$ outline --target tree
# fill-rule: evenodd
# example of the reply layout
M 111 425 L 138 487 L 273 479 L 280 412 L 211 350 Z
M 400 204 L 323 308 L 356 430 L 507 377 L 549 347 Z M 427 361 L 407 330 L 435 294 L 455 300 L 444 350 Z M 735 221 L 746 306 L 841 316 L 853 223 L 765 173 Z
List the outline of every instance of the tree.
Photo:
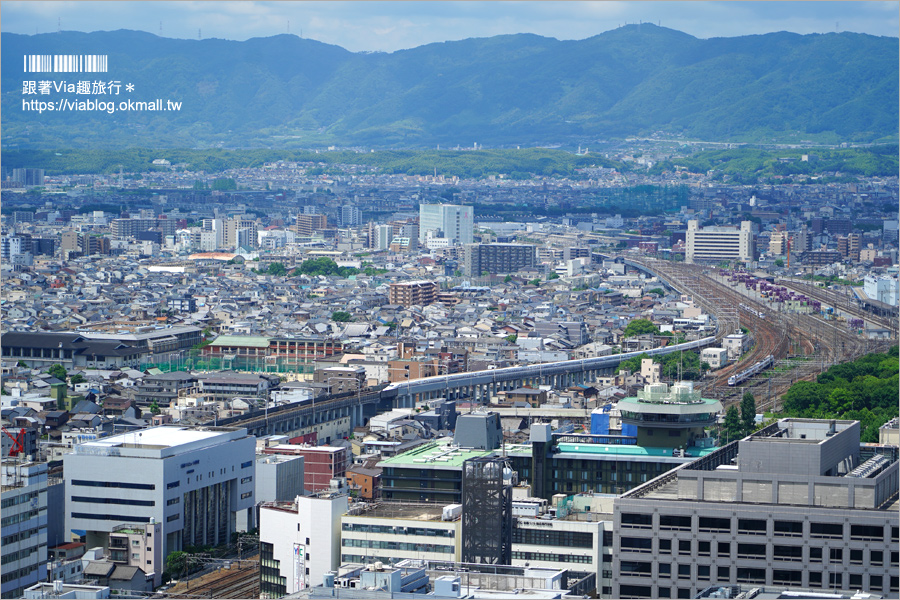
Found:
M 784 267 L 785 263 L 784 264 L 784 260 L 779 258 L 774 261 L 774 265 L 779 268 Z
M 547 279 L 549 280 L 553 280 L 561 278 L 560 277 L 556 272 L 552 272 L 548 275 Z
M 463 273 L 462 272 L 462 271 L 458 269 L 454 271 L 454 277 L 461 277 Z
M 742 427 L 742 423 L 736 406 L 733 405 L 728 408 L 724 419 L 723 434 L 726 443 L 732 442 L 741 437 Z
M 659 328 L 649 320 L 645 319 L 634 319 L 626 327 L 622 336 L 626 338 L 646 334 L 650 334 L 659 335 Z
M 73 385 L 84 382 L 85 380 L 84 376 L 80 373 L 77 373 L 71 377 L 70 382 Z
M 64 382 L 67 380 L 67 372 L 65 368 L 60 364 L 53 364 L 48 370 L 48 372 L 51 376 Z
M 331 319 L 336 322 L 349 322 L 352 320 L 352 316 L 349 312 L 341 311 L 336 311 L 331 314 Z
M 528 283 L 529 285 L 540 286 L 541 281 L 540 278 L 536 278 L 534 279 L 529 281 Z
M 512 276 L 510 275 L 506 275 L 503 280 L 504 283 L 510 283 L 512 280 Z
M 149 410 L 151 414 L 156 415 L 160 413 L 161 411 L 158 404 L 156 400 L 153 400 L 149 406 Z
M 507 336 L 503 339 L 511 343 L 515 343 L 517 340 L 517 335 L 513 334 Z
M 753 432 L 755 428 L 756 408 L 756 403 L 755 398 L 752 393 L 746 392 L 743 396 L 740 407 L 740 415 L 743 427 L 743 432 L 745 435 Z

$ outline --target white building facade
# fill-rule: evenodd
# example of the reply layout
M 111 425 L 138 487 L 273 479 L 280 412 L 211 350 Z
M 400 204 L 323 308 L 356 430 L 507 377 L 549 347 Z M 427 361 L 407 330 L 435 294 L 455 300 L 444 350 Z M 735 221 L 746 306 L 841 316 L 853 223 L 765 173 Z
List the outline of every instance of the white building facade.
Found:
M 237 517 L 243 510 L 251 524 L 254 519 L 255 438 L 242 429 L 208 427 L 193 429 L 176 426 L 161 426 L 81 444 L 74 447 L 74 453 L 64 456 L 66 492 L 66 530 L 86 530 L 88 547 L 108 547 L 110 532 L 123 523 L 150 523 L 151 519 L 162 524 L 163 557 L 186 546 L 220 545 L 229 542 L 231 534 L 237 531 Z
M 2 512 L 0 518 L 2 533 L 0 548 L 2 555 L 2 581 L 0 589 L 3 598 L 24 597 L 24 590 L 42 580 L 46 576 L 48 524 L 47 477 L 47 463 L 38 463 L 10 458 L 2 462 Z
M 740 228 L 712 226 L 700 228 L 697 220 L 690 220 L 688 224 L 686 235 L 686 253 L 685 262 L 690 263 L 699 262 L 737 260 L 748 263 L 754 259 L 752 225 L 751 221 L 742 221 Z
M 444 204 L 419 204 L 419 242 L 425 244 L 428 231 L 441 233 L 441 237 L 449 239 L 451 244 L 458 245 L 470 244 L 473 240 L 474 221 L 473 216 L 474 212 L 472 206 L 467 206 Z

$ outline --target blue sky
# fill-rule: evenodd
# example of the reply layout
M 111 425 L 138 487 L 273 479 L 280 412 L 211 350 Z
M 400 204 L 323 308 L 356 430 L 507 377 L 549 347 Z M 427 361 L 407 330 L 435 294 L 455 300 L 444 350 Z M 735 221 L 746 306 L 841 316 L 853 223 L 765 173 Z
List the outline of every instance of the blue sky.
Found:
M 181 1 L 170 2 L 128 1 L 2 1 L 2 31 L 31 34 L 64 30 L 87 31 L 126 29 L 142 30 L 166 37 L 197 39 L 199 29 L 202 37 L 241 40 L 289 32 L 356 51 L 392 51 L 438 42 L 513 33 L 531 33 L 559 39 L 583 39 L 628 23 L 652 22 L 702 38 L 721 37 L 788 31 L 804 34 L 846 31 L 896 37 L 900 23 L 900 1 L 843 2 L 715 1 L 678 2 L 660 1 L 489 1 L 485 2 L 351 1 L 298 2 L 286 1 Z

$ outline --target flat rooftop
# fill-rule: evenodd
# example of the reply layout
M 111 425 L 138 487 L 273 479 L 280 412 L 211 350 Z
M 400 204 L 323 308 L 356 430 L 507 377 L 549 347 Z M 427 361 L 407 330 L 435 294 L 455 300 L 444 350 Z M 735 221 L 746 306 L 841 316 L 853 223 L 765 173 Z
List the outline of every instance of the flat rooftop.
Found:
M 203 440 L 207 440 L 223 435 L 222 431 L 203 430 L 177 426 L 162 426 L 111 436 L 93 441 L 86 442 L 80 445 L 87 447 L 110 447 L 124 445 L 139 447 L 166 448 L 184 445 Z
M 354 515 L 346 512 L 346 516 L 356 516 L 370 518 L 399 519 L 405 519 L 423 521 L 441 521 L 443 513 L 443 505 L 437 504 L 409 503 L 410 502 L 387 502 L 373 505 L 359 513 Z
M 454 468 L 461 468 L 464 461 L 473 458 L 494 455 L 495 451 L 468 449 L 456 447 L 447 437 L 447 440 L 424 445 L 398 455 L 379 462 L 377 466 L 386 467 L 414 467 L 425 465 L 436 467 Z

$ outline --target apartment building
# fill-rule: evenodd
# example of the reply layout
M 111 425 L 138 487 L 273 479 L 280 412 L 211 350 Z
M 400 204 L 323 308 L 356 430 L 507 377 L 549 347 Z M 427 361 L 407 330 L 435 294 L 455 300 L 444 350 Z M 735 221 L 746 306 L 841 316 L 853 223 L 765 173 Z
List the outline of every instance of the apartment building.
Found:
M 4 598 L 23 598 L 25 589 L 43 580 L 46 574 L 48 526 L 48 495 L 47 490 L 48 464 L 5 457 L 2 462 L 2 487 L 0 491 L 0 504 L 2 511 L 0 518 L 0 554 L 2 558 L 2 575 L 0 579 L 0 594 Z
M 484 273 L 495 274 L 513 273 L 522 269 L 535 267 L 535 246 L 529 245 L 506 243 L 496 243 L 494 244 L 470 244 L 465 247 L 463 274 L 469 277 L 477 277 Z
M 405 306 L 409 306 L 413 305 L 424 306 L 435 302 L 437 298 L 438 286 L 435 282 L 424 280 L 399 283 L 391 283 L 388 292 L 388 300 L 389 304 L 395 304 Z

